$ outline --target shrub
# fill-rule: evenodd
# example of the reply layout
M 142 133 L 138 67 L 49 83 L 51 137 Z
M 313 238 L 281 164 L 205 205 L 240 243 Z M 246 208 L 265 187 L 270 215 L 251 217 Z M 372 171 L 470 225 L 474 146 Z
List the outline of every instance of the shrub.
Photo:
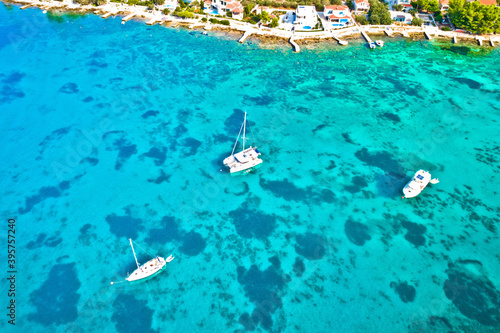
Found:
M 207 22 L 207 17 L 206 19 L 205 17 L 200 20 L 203 22 Z
M 414 18 L 411 23 L 411 25 L 416 26 L 421 26 L 423 24 L 423 20 L 419 18 Z
M 162 11 L 162 14 L 167 15 L 171 14 L 170 13 L 170 9 L 166 8 L 165 7 Z
M 451 28 L 446 26 L 445 26 L 440 29 L 443 31 L 451 31 Z

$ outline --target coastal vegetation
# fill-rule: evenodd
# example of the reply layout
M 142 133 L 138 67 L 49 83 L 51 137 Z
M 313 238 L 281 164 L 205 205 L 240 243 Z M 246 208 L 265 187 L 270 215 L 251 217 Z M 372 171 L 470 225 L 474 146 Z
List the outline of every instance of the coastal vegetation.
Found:
M 377 25 L 388 25 L 392 24 L 392 20 L 387 6 L 386 4 L 381 2 L 378 0 L 369 0 L 370 5 L 370 9 L 368 13 L 369 15 L 369 20 L 370 24 Z
M 323 11 L 325 5 L 343 5 L 342 0 L 294 0 L 284 1 L 258 0 L 245 0 L 241 2 L 245 8 L 245 14 L 249 16 L 249 11 L 247 10 L 247 6 L 252 9 L 257 5 L 275 8 L 296 9 L 300 5 L 314 5 L 317 11 Z
M 473 33 L 500 33 L 500 8 L 493 5 L 484 5 L 477 1 L 473 2 L 468 2 L 465 0 L 450 0 L 449 5 L 448 15 L 455 26 L 465 29 Z
M 438 0 L 417 0 L 415 1 L 411 1 L 411 4 L 415 10 L 420 11 L 432 12 L 436 12 L 439 11 L 440 5 Z

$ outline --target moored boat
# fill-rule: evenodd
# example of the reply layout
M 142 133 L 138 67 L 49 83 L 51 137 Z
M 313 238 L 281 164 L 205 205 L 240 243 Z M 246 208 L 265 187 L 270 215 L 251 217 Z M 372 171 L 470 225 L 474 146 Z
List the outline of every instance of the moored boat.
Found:
M 381 40 L 376 40 L 375 42 L 379 47 L 383 47 L 384 46 L 384 42 Z
M 246 134 L 246 117 L 247 113 L 245 112 L 244 122 L 243 122 L 231 155 L 225 159 L 224 158 L 223 164 L 229 168 L 230 173 L 234 173 L 243 171 L 248 170 L 262 163 L 264 161 L 258 157 L 262 154 L 256 148 L 251 146 L 245 150 Z M 242 138 L 243 144 L 243 150 L 235 154 L 234 153 L 242 130 L 243 130 L 243 134 Z
M 131 238 L 129 240 L 137 267 L 137 269 L 132 272 L 125 280 L 131 282 L 136 281 L 150 277 L 152 277 L 158 274 L 165 269 L 167 263 L 173 260 L 175 258 L 171 255 L 165 259 L 161 257 L 156 256 L 148 261 L 142 265 L 140 265 L 137 259 Z M 116 282 L 111 282 L 112 285 Z
M 415 173 L 414 177 L 409 181 L 403 189 L 403 194 L 404 194 L 403 198 L 412 198 L 418 196 L 429 183 L 434 184 L 440 183 L 438 179 L 432 179 L 431 174 L 427 171 L 421 169 Z

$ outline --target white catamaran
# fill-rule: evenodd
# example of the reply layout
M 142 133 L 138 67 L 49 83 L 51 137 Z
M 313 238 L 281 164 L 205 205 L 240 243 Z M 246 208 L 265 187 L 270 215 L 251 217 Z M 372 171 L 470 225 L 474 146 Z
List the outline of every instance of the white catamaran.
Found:
M 175 258 L 171 255 L 165 259 L 161 257 L 155 256 L 157 257 L 151 259 L 143 265 L 139 265 L 134 249 L 132 239 L 129 239 L 130 243 L 137 266 L 137 269 L 125 279 L 130 282 L 140 280 L 149 277 L 153 276 L 165 269 L 166 263 L 171 261 Z M 111 284 L 115 284 L 112 281 Z
M 428 171 L 420 170 L 415 173 L 414 178 L 407 183 L 403 190 L 403 194 L 404 194 L 403 198 L 412 198 L 418 196 L 429 183 L 434 184 L 440 183 L 438 179 L 431 179 L 431 175 Z
M 250 147 L 245 150 L 246 132 L 246 117 L 247 113 L 245 112 L 244 122 L 243 122 L 231 155 L 225 159 L 224 159 L 223 163 L 229 168 L 231 173 L 243 171 L 251 168 L 260 164 L 264 161 L 258 157 L 261 153 L 257 149 L 256 147 Z M 242 129 L 243 133 L 242 139 L 243 143 L 243 151 L 234 154 Z

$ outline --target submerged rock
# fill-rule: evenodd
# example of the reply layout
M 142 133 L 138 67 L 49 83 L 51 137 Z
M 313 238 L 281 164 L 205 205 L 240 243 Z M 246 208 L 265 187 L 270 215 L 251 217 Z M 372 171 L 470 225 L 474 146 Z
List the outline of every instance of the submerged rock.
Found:
M 478 262 L 467 261 L 454 264 L 449 264 L 449 269 L 445 272 L 448 274 L 448 278 L 445 282 L 443 287 L 446 297 L 451 300 L 461 313 L 468 318 L 475 320 L 484 325 L 495 327 L 500 327 L 500 293 L 483 272 L 482 265 Z
M 397 283 L 395 282 L 391 282 L 390 286 L 394 289 L 404 303 L 413 302 L 413 299 L 414 301 L 416 295 L 416 291 L 415 287 L 414 287 L 410 285 L 409 286 L 407 282 L 401 282 Z
M 356 245 L 361 246 L 363 246 L 365 242 L 371 239 L 371 237 L 368 233 L 368 227 L 365 225 L 361 223 L 350 220 L 348 220 L 345 224 L 345 231 L 346 235 L 350 241 Z

